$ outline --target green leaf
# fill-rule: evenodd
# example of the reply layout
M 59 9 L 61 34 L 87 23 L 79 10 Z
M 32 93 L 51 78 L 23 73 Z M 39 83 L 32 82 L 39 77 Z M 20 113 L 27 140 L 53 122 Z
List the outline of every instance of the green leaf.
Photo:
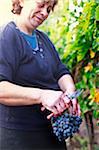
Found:
M 85 51 L 84 49 L 80 49 L 77 53 L 77 62 L 81 61 L 81 59 L 82 61 L 85 56 L 87 52 L 85 48 Z
M 96 9 L 95 16 L 96 20 L 99 21 L 99 7 L 98 5 Z

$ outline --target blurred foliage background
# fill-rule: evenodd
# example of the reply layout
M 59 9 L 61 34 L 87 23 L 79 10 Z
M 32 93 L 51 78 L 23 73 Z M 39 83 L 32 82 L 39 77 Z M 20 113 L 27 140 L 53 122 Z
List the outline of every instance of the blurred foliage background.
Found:
M 73 76 L 75 83 L 77 89 L 83 89 L 83 93 L 79 97 L 78 99 L 81 107 L 82 112 L 82 116 L 84 117 L 86 128 L 87 126 L 88 139 L 87 143 L 87 148 L 83 146 L 86 145 L 82 141 L 82 148 L 80 146 L 80 149 L 86 149 L 91 150 L 95 149 L 94 144 L 95 130 L 94 132 L 95 128 L 94 126 L 96 125 L 99 126 L 99 0 L 60 0 L 59 3 L 56 8 L 55 11 L 49 18 L 40 28 L 41 29 L 47 33 L 55 45 L 60 55 L 61 59 L 66 65 L 70 70 Z M 95 124 L 93 122 L 93 118 L 97 119 L 96 120 Z M 80 142 L 81 144 L 82 139 L 81 137 Z M 99 147 L 96 148 L 97 150 Z
M 71 71 L 75 82 L 76 84 L 76 88 L 78 89 L 82 89 L 84 90 L 82 94 L 79 98 L 79 100 L 83 114 L 90 110 L 94 110 L 94 117 L 99 117 L 99 77 L 99 25 L 99 0 L 60 0 L 58 5 L 55 10 L 55 11 L 48 19 L 40 28 L 41 29 L 47 33 L 55 45 L 59 53 L 62 60 Z
M 80 104 L 82 112 L 82 116 L 84 117 L 86 124 L 88 132 L 89 138 L 89 143 L 93 143 L 94 132 L 93 117 L 96 119 L 96 124 L 99 125 L 99 0 L 59 0 L 58 4 L 55 8 L 54 12 L 52 12 L 48 19 L 39 27 L 39 29 L 44 31 L 50 38 L 54 44 L 63 62 L 70 70 L 73 76 L 75 83 L 77 89 L 83 89 L 83 93 L 79 96 L 78 100 Z M 12 19 L 14 19 L 14 16 L 10 13 L 11 5 L 11 1 L 9 0 L 0 0 L 0 25 Z M 90 145 L 88 149 L 92 149 L 92 145 Z

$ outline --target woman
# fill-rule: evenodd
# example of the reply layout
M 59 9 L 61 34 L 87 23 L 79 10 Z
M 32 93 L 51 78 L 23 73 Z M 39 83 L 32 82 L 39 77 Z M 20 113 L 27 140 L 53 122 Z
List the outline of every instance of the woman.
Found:
M 52 150 L 57 149 L 61 150 L 65 150 L 65 142 L 59 142 L 53 133 L 50 119 L 53 115 L 56 116 L 62 113 L 66 109 L 72 107 L 72 114 L 80 115 L 80 109 L 76 99 L 71 100 L 67 98 L 67 93 L 71 94 L 75 91 L 75 87 L 71 76 L 69 71 L 61 62 L 53 44 L 49 39 L 46 34 L 36 29 L 45 20 L 46 20 L 50 13 L 54 8 L 58 0 L 12 0 L 12 11 L 16 16 L 16 21 L 9 22 L 2 30 L 0 34 L 0 149 L 3 150 L 37 150 L 46 149 Z

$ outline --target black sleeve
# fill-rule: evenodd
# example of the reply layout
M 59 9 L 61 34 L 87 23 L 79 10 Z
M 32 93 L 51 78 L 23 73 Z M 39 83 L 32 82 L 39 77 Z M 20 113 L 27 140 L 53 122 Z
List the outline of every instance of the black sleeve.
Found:
M 13 81 L 15 74 L 17 68 L 19 64 L 19 51 L 17 47 L 18 47 L 17 45 L 16 34 L 15 36 L 15 31 L 13 31 L 10 27 L 6 26 L 3 30 L 3 31 L 0 32 L 0 81 L 5 80 L 9 81 Z
M 59 80 L 63 75 L 67 74 L 71 75 L 70 71 L 69 70 L 66 66 L 67 65 L 63 64 L 61 60 L 57 51 L 56 50 L 55 46 L 54 45 L 45 33 L 42 33 L 44 36 L 46 40 L 47 45 L 50 45 L 50 48 L 49 48 L 53 54 L 53 58 L 54 57 L 57 68 L 55 74 L 54 75 L 57 80 Z
M 55 73 L 55 77 L 58 81 L 63 75 L 67 74 L 71 75 L 70 71 L 69 70 L 66 66 L 67 65 L 63 64 L 60 58 L 58 53 L 55 48 L 53 44 L 52 47 L 53 45 L 53 51 L 56 58 L 57 68 L 56 72 Z

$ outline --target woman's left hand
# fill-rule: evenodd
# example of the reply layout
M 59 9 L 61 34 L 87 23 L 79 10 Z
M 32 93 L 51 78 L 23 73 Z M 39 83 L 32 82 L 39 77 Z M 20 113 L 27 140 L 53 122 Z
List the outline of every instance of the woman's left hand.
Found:
M 62 95 L 62 99 L 63 99 L 65 103 L 68 108 L 68 109 L 71 114 L 80 116 L 81 115 L 80 106 L 76 98 L 72 99 L 69 98 L 68 95 L 67 91 L 63 93 L 65 94 Z M 69 92 L 69 94 L 70 94 L 70 93 Z

